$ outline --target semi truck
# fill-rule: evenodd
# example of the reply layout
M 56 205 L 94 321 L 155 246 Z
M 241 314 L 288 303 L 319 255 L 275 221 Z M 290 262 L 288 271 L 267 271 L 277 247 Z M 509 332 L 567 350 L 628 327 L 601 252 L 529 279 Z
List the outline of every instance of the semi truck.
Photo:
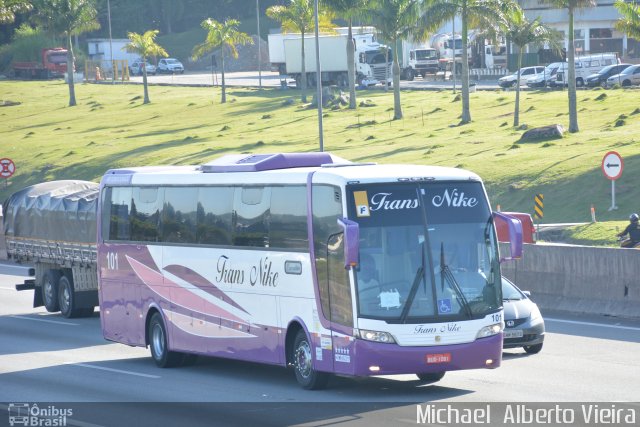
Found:
M 369 86 L 385 82 L 392 83 L 392 66 L 393 53 L 391 49 L 386 53 L 387 47 L 375 41 L 375 34 L 354 34 L 355 47 L 354 62 L 355 78 L 358 85 Z M 321 73 L 322 85 L 333 84 L 343 87 L 348 87 L 347 35 L 340 34 L 335 35 L 323 35 L 319 37 Z M 300 87 L 302 72 L 302 58 L 301 51 L 302 37 L 284 39 L 285 67 L 285 73 L 296 81 L 296 87 Z M 313 36 L 305 37 L 305 71 L 307 75 L 307 82 L 313 86 L 316 81 L 316 51 L 315 40 Z
M 16 286 L 17 291 L 34 289 L 33 307 L 44 306 L 48 312 L 61 312 L 66 318 L 91 316 L 98 303 L 96 224 L 99 185 L 91 182 L 67 180 L 47 182 L 30 186 L 11 195 L 3 204 L 3 226 L 8 258 L 18 264 L 33 265 L 35 276 Z
M 14 76 L 18 78 L 37 79 L 45 79 L 63 77 L 67 70 L 67 49 L 63 48 L 45 48 L 41 50 L 41 58 L 40 62 L 35 61 L 29 62 L 14 62 L 12 66 Z
M 440 64 L 440 57 L 439 53 L 436 49 L 426 46 L 422 43 L 415 43 L 408 41 L 402 41 L 401 79 L 412 81 L 417 76 L 421 75 L 423 79 L 428 74 L 435 74 L 441 71 Z

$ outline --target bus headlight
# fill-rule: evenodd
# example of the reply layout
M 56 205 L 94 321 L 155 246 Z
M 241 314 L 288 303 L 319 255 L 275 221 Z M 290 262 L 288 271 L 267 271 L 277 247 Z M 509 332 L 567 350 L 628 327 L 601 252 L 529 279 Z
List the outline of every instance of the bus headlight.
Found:
M 489 337 L 497 334 L 501 332 L 502 330 L 502 324 L 500 323 L 496 323 L 498 324 L 494 324 L 486 326 L 480 329 L 478 333 L 477 334 L 476 339 L 481 338 Z
M 386 332 L 374 331 L 359 329 L 356 332 L 356 336 L 364 340 L 383 343 L 395 343 L 395 340 L 392 335 Z

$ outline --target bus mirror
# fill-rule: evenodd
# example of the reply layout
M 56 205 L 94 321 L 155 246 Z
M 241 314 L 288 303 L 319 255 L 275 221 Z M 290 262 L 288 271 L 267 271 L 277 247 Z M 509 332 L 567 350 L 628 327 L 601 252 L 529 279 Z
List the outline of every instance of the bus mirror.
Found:
M 348 269 L 352 267 L 356 267 L 358 263 L 359 247 L 359 224 L 345 218 L 340 218 L 337 220 L 340 227 L 343 229 L 344 241 L 345 268 Z
M 501 261 L 506 261 L 519 259 L 522 257 L 523 249 L 523 237 L 522 224 L 520 220 L 514 217 L 498 212 L 493 212 L 494 221 L 501 221 L 506 224 L 509 232 L 510 252 L 510 257 L 502 258 Z

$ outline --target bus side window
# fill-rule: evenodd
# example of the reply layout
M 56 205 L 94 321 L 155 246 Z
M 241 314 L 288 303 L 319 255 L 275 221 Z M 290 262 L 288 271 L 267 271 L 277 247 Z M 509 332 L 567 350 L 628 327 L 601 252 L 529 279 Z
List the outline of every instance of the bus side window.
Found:
M 130 213 L 132 205 L 132 189 L 129 187 L 114 187 L 107 189 L 105 198 L 104 209 L 109 209 L 109 211 L 103 213 L 103 218 L 109 217 L 109 230 L 108 234 L 103 234 L 103 240 L 130 240 Z
M 218 245 L 232 245 L 232 216 L 233 208 L 234 188 L 230 187 L 200 187 L 198 194 L 198 200 L 196 210 L 197 243 L 201 244 Z
M 193 244 L 196 240 L 196 212 L 198 187 L 167 187 L 165 190 L 165 199 L 162 214 L 162 242 Z
M 270 247 L 269 240 L 268 229 L 270 197 L 270 187 L 237 187 L 235 193 L 234 202 L 233 229 L 234 227 L 233 244 L 237 246 L 262 247 Z
M 308 250 L 307 215 L 307 201 L 306 188 L 303 186 L 271 187 L 271 199 L 269 229 L 269 243 L 271 247 L 286 249 Z
M 131 241 L 150 242 L 156 242 L 160 241 L 161 215 L 164 190 L 157 187 L 132 187 L 132 198 L 130 214 Z

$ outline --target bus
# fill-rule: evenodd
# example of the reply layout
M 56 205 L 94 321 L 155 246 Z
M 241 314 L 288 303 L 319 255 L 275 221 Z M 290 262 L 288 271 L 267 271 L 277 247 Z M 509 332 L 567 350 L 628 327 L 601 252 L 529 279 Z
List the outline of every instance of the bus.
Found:
M 501 364 L 503 319 L 499 249 L 493 222 L 507 221 L 512 237 L 510 258 L 520 257 L 523 243 L 518 221 L 492 211 L 482 182 L 476 174 L 460 169 L 428 166 L 355 164 L 327 153 L 229 154 L 200 166 L 145 167 L 109 170 L 101 180 L 97 253 L 101 325 L 105 339 L 130 345 L 149 347 L 153 359 L 159 367 L 172 367 L 191 361 L 198 355 L 227 358 L 291 367 L 299 384 L 306 389 L 324 388 L 331 374 L 354 376 L 414 374 L 425 383 L 440 380 L 446 371 L 497 367 Z

